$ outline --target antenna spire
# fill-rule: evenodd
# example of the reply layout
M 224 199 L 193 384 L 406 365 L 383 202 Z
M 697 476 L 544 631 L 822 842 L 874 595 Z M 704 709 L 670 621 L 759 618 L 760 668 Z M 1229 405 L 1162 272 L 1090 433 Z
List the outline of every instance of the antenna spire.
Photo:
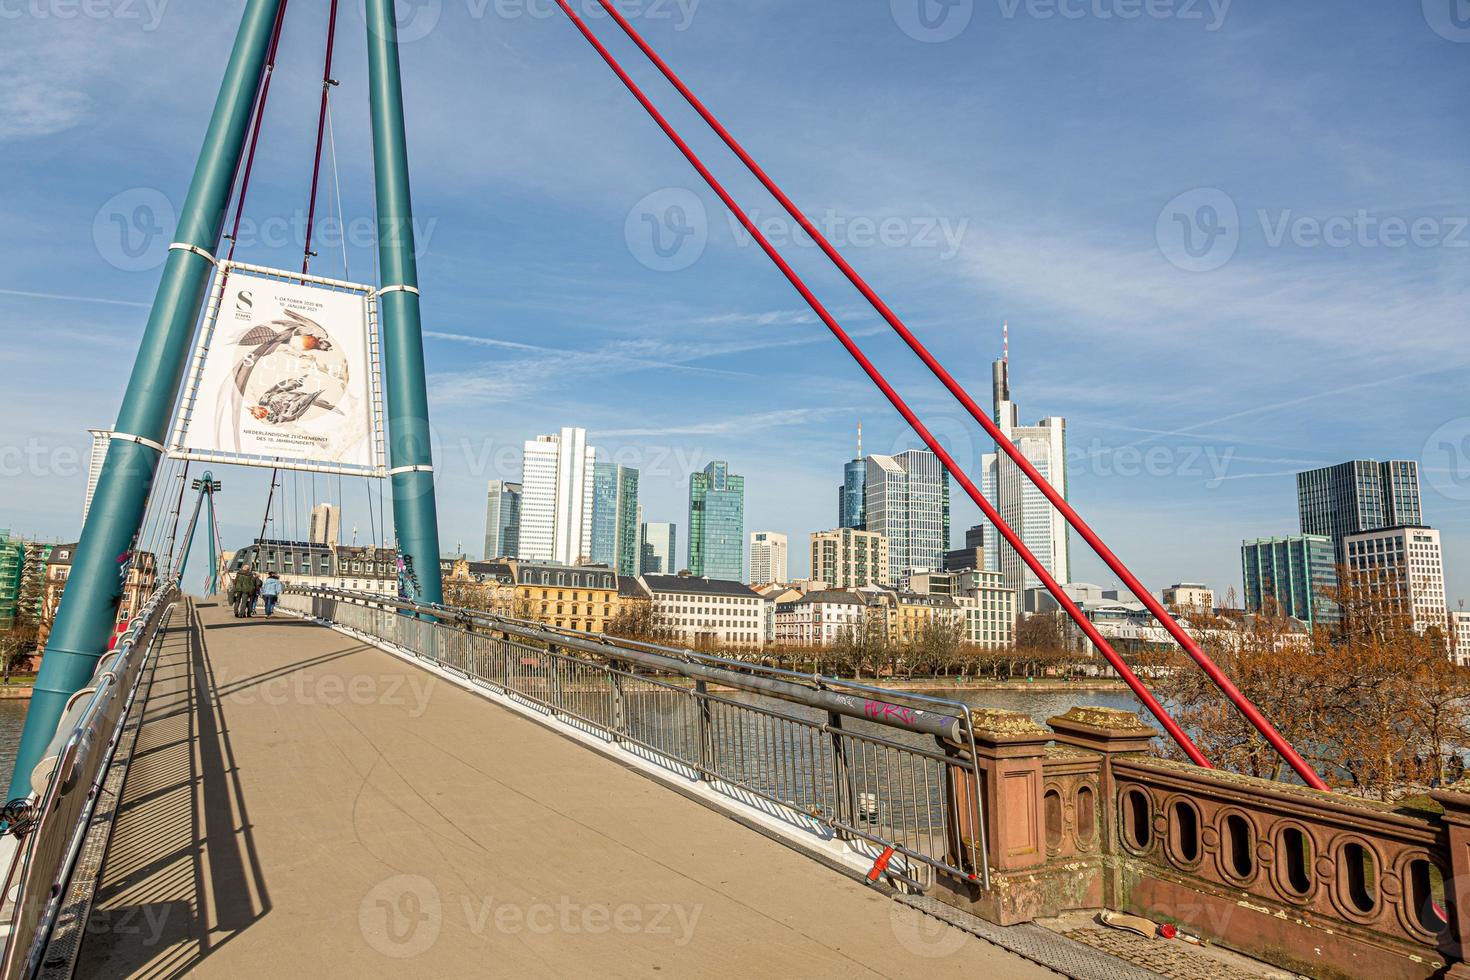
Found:
M 1008 319 L 1003 322 L 1003 360 L 1008 366 L 1009 358 L 1009 344 Z
M 863 459 L 862 444 L 862 424 L 859 418 L 857 425 L 857 459 Z

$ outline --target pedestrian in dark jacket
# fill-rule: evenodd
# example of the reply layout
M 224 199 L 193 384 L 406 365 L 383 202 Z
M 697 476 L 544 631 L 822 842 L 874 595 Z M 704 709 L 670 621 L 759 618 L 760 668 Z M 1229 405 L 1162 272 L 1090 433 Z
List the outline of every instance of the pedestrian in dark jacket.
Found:
M 231 588 L 231 597 L 237 616 L 253 616 L 256 599 L 259 593 L 261 584 L 259 579 L 251 570 L 251 566 L 247 565 L 242 566 L 236 575 Z

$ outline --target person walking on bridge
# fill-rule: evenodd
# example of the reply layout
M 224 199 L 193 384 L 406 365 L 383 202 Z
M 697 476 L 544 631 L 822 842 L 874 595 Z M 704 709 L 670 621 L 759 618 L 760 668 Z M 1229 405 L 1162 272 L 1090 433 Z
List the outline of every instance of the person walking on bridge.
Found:
M 259 578 L 253 573 L 249 564 L 241 566 L 234 579 L 230 593 L 236 618 L 253 616 L 255 601 L 261 587 Z
M 270 572 L 260 588 L 260 593 L 264 600 L 265 614 L 267 618 L 272 617 L 274 609 L 284 589 L 284 585 L 277 572 Z

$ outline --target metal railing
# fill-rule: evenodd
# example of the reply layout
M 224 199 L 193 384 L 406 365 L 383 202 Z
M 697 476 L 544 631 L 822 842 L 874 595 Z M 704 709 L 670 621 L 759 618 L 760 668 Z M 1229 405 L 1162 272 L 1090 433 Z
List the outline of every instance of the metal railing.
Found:
M 170 583 L 161 586 L 110 652 L 103 656 L 87 685 L 72 696 L 43 757 L 31 775 L 32 794 L 26 807 L 7 807 L 12 822 L 6 831 L 11 840 L 20 839 L 6 866 L 3 895 L 9 897 L 18 888 L 13 906 L 9 906 L 3 967 L 0 974 L 5 979 L 34 976 L 40 968 L 107 771 L 152 648 L 173 607 L 177 587 Z
M 675 648 L 550 627 L 482 612 L 329 589 L 297 587 L 281 598 L 282 607 L 417 656 L 594 736 L 769 812 L 774 808 L 849 841 L 864 841 L 885 858 L 888 874 L 917 888 L 928 888 L 936 870 L 989 886 L 974 737 L 968 707 L 959 702 L 789 671 Z

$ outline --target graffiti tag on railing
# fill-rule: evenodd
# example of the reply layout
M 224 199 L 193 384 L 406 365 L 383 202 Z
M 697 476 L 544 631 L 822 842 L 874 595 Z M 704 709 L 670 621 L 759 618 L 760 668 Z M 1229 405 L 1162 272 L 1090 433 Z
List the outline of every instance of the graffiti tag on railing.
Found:
M 890 722 L 896 721 L 909 726 L 914 725 L 917 719 L 914 709 L 904 706 L 870 699 L 865 701 L 864 709 L 866 714 L 870 719 L 881 720 Z

